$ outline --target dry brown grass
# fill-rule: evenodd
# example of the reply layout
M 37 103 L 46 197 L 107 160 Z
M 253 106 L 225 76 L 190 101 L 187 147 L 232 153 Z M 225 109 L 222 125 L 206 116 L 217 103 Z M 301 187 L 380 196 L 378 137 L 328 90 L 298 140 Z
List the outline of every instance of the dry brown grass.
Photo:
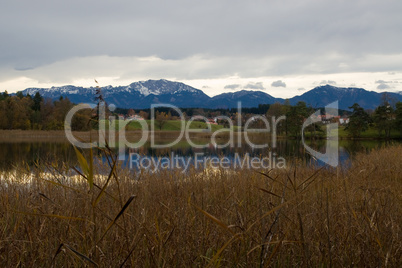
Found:
M 295 165 L 287 170 L 260 171 L 240 170 L 233 172 L 220 171 L 208 174 L 193 170 L 186 174 L 168 171 L 157 174 L 140 173 L 135 180 L 133 175 L 118 167 L 107 186 L 104 194 L 95 205 L 101 187 L 106 184 L 109 167 L 102 167 L 107 177 L 94 175 L 95 186 L 91 191 L 86 180 L 79 182 L 56 172 L 46 173 L 36 170 L 29 173 L 22 170 L 1 174 L 0 189 L 0 267 L 14 267 L 20 264 L 24 267 L 94 266 L 109 267 L 127 266 L 138 267 L 203 267 L 208 265 L 230 267 L 300 266 L 309 267 L 314 266 L 401 267 L 402 251 L 402 167 L 401 162 L 402 146 L 395 146 L 364 154 L 357 155 L 350 169 L 320 170 Z

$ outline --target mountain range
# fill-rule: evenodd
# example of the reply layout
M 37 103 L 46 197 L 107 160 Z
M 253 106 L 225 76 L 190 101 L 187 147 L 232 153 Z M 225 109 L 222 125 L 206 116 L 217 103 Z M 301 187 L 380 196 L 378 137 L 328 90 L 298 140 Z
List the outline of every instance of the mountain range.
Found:
M 235 92 L 222 93 L 213 97 L 208 97 L 203 91 L 179 82 L 175 82 L 162 79 L 136 82 L 126 86 L 119 86 L 115 87 L 111 86 L 102 87 L 102 93 L 104 98 L 108 104 L 113 104 L 120 108 L 128 108 L 139 109 L 150 108 L 151 104 L 164 103 L 168 103 L 183 108 L 233 108 L 237 107 L 237 103 L 241 101 L 243 107 L 256 107 L 260 104 L 271 104 L 276 102 L 283 103 L 285 100 L 281 98 L 276 98 L 262 91 L 251 91 L 243 90 Z M 338 100 L 340 109 L 347 109 L 355 103 L 366 109 L 375 109 L 381 102 L 382 94 L 387 93 L 390 99 L 396 101 L 402 101 L 402 94 L 386 92 L 380 93 L 359 88 L 345 88 L 326 85 L 317 87 L 300 95 L 289 99 L 289 102 L 293 105 L 300 101 L 303 101 L 315 108 L 322 107 L 335 101 Z M 38 91 L 44 98 L 59 99 L 61 96 L 69 98 L 73 103 L 89 103 L 94 102 L 96 87 L 85 88 L 68 85 L 68 86 L 45 88 L 28 88 L 22 91 L 24 95 L 28 94 L 33 95 Z

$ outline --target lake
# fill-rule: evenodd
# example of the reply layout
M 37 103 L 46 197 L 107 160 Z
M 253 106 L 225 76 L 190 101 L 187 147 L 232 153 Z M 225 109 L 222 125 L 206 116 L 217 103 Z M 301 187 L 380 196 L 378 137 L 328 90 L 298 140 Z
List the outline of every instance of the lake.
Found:
M 297 159 L 308 165 L 323 166 L 322 162 L 314 160 L 299 141 L 286 139 L 278 139 L 275 149 L 271 148 L 260 149 L 252 148 L 244 142 L 237 144 L 233 147 L 217 148 L 216 144 L 208 143 L 208 141 L 199 141 L 199 143 L 208 144 L 207 148 L 198 149 L 194 148 L 185 141 L 181 141 L 171 148 L 158 149 L 153 147 L 147 142 L 143 147 L 136 149 L 125 149 L 125 160 L 122 162 L 123 166 L 129 167 L 130 155 L 145 157 L 152 159 L 163 157 L 175 156 L 184 159 L 193 159 L 190 162 L 194 165 L 194 155 L 201 155 L 207 157 L 225 157 L 229 159 L 234 160 L 236 156 L 243 157 L 247 155 L 251 157 L 264 158 L 274 154 L 278 157 L 282 157 L 287 160 L 291 159 L 293 160 Z M 32 166 L 36 163 L 51 163 L 58 164 L 65 163 L 70 166 L 77 166 L 77 158 L 72 145 L 64 140 L 32 142 L 26 141 L 9 141 L 0 143 L 0 171 L 8 171 L 24 165 Z M 353 156 L 356 152 L 367 152 L 374 149 L 391 144 L 396 142 L 376 141 L 359 141 L 339 140 L 339 160 L 341 164 L 346 164 Z M 320 140 L 312 142 L 307 140 L 308 145 L 318 151 L 325 152 L 326 140 Z M 156 141 L 160 144 L 167 141 L 162 139 Z M 97 149 L 95 153 L 99 153 Z

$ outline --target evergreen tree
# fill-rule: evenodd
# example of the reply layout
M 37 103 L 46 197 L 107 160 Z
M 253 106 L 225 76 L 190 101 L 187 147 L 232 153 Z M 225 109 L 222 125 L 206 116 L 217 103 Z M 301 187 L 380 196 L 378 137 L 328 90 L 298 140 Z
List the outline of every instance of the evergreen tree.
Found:
M 348 131 L 350 136 L 354 138 L 359 138 L 361 135 L 361 133 L 367 130 L 371 121 L 371 120 L 367 112 L 366 113 L 362 107 L 361 107 L 356 103 L 352 106 L 348 108 L 353 109 L 352 115 L 350 117 L 349 122 L 346 127 L 347 128 L 344 129 Z
M 290 106 L 290 108 L 286 115 L 287 126 L 287 130 L 289 131 L 291 135 L 297 138 L 301 138 L 301 133 L 302 127 L 304 120 L 308 117 L 310 109 L 307 107 L 305 102 L 304 102 L 299 101 L 295 106 Z
M 3 92 L 2 96 L 2 100 L 6 100 L 9 96 L 8 92 L 7 91 L 7 90 Z
M 274 116 L 276 121 L 280 116 L 285 115 L 285 111 L 284 106 L 279 103 L 275 103 L 271 105 L 270 106 L 266 114 L 266 116 L 270 121 Z M 285 123 L 284 121 L 278 121 L 280 122 L 276 124 L 277 128 L 276 130 L 278 134 L 279 134 L 284 131 L 284 127 Z M 272 122 L 271 120 L 270 122 Z
M 401 136 L 402 136 L 402 102 L 398 102 L 397 104 L 396 102 L 395 119 L 395 124 L 394 122 L 395 129 L 399 131 Z
M 35 111 L 40 111 L 41 105 L 41 103 L 43 99 L 39 92 L 36 92 L 36 93 L 33 98 L 34 103 L 33 104 L 32 109 Z
M 19 90 L 16 94 L 17 97 L 21 99 L 24 97 L 23 93 L 20 91 Z
M 384 132 L 386 138 L 390 138 L 391 132 L 393 125 L 393 119 L 394 111 L 392 107 L 387 103 L 385 103 L 385 104 L 378 107 L 376 109 L 374 112 L 373 117 L 374 122 L 379 134 L 379 136 L 382 136 L 383 131 Z

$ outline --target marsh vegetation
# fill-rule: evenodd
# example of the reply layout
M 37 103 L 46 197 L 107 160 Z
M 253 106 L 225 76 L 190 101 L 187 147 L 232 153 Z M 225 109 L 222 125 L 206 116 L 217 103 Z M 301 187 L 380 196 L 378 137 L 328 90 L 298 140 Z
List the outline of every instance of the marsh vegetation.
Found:
M 22 165 L 11 171 L 2 171 L 0 175 L 0 266 L 5 267 L 19 266 L 26 267 L 94 266 L 107 267 L 125 266 L 139 267 L 164 266 L 189 267 L 220 266 L 228 267 L 303 266 L 322 266 L 401 267 L 402 251 L 401 227 L 402 219 L 402 166 L 400 160 L 402 146 L 396 145 L 368 153 L 357 153 L 348 169 L 340 168 L 334 169 L 310 167 L 296 161 L 289 163 L 287 169 L 261 170 L 191 170 L 187 173 L 164 170 L 157 173 L 139 171 L 135 180 L 132 173 L 120 166 L 110 151 L 103 151 L 109 161 L 102 165 L 93 165 L 90 153 L 80 158 L 80 167 L 75 171 L 68 165 L 41 164 L 32 169 Z

